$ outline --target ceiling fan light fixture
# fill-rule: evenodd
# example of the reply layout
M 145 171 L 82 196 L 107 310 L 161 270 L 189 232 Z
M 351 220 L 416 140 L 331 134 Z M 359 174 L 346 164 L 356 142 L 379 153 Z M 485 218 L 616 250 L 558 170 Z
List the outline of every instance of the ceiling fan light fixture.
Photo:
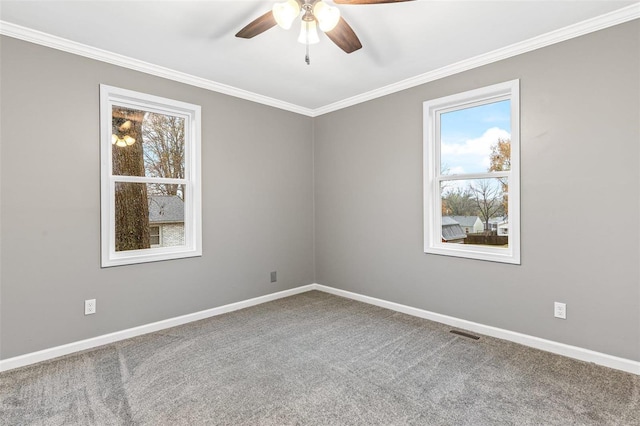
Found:
M 112 145 L 115 145 L 119 147 L 124 147 L 133 145 L 136 141 L 134 138 L 128 135 L 121 137 L 115 134 L 112 134 Z
M 340 19 L 340 12 L 338 8 L 330 6 L 323 1 L 318 1 L 314 6 L 313 13 L 318 21 L 320 29 L 324 32 L 330 31 L 334 29 L 338 23 Z
M 123 132 L 131 129 L 132 124 L 131 120 L 126 120 L 121 126 L 120 124 L 119 130 Z
M 309 45 L 310 44 L 314 44 L 319 43 L 319 37 L 318 35 L 316 21 L 314 20 L 309 21 L 303 20 L 302 22 L 300 34 L 298 38 L 298 42 Z
M 288 0 L 282 3 L 277 3 L 273 6 L 272 11 L 273 16 L 278 25 L 282 28 L 286 30 L 290 29 L 294 20 L 299 16 L 300 12 L 300 7 L 299 3 L 295 0 Z
M 137 141 L 129 133 L 133 126 L 132 120 L 127 120 L 118 126 L 117 124 L 112 124 L 112 133 L 111 140 L 113 145 L 120 147 L 124 147 L 133 145 Z

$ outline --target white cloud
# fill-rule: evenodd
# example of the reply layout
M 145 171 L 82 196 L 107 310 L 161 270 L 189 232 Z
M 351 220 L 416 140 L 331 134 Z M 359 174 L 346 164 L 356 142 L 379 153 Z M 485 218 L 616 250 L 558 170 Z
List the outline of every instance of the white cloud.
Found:
M 441 147 L 441 157 L 442 163 L 448 165 L 450 174 L 459 173 L 485 171 L 489 167 L 490 161 L 491 146 L 495 144 L 500 139 L 510 139 L 510 133 L 503 129 L 497 127 L 493 127 L 486 130 L 482 136 L 478 138 L 464 140 L 462 143 L 449 143 L 443 141 Z
M 495 144 L 499 138 L 506 139 L 510 138 L 510 134 L 506 130 L 494 127 L 485 131 L 485 132 L 481 137 L 473 139 L 468 139 L 460 144 L 449 144 L 445 142 L 442 143 L 442 153 L 449 155 L 481 155 L 490 152 L 491 145 Z

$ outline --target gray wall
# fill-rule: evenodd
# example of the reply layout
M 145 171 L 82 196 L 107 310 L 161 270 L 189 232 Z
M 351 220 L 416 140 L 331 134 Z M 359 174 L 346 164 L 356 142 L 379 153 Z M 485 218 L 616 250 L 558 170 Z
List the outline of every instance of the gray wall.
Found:
M 636 21 L 552 46 L 313 119 L 8 38 L 1 38 L 0 229 L 0 358 L 6 358 L 314 282 L 631 359 L 640 360 L 640 106 L 639 25 Z M 99 268 L 99 185 L 98 84 L 103 83 L 203 105 L 203 257 L 104 269 Z M 422 101 L 515 78 L 521 78 L 522 265 L 518 266 L 423 254 L 422 247 Z M 553 300 L 568 303 L 568 320 L 557 320 L 552 316 Z M 83 299 L 97 298 L 98 314 L 83 316 Z M 269 284 L 269 270 L 279 271 L 279 283 Z
M 640 360 L 640 197 L 640 112 L 639 21 L 634 21 L 319 117 L 315 122 L 316 282 L 440 313 L 634 360 Z M 422 101 L 516 78 L 521 80 L 521 214 L 522 262 L 521 266 L 423 254 L 422 211 Z M 568 320 L 553 319 L 553 301 L 567 302 Z
M 312 122 L 309 118 L 5 37 L 1 39 L 1 231 L 0 355 L 3 359 L 306 284 L 313 283 Z M 99 83 L 102 83 L 202 105 L 203 257 L 100 269 Z M 83 300 L 97 298 L 97 314 L 84 317 Z M 277 269 L 279 282 L 269 284 L 269 272 Z

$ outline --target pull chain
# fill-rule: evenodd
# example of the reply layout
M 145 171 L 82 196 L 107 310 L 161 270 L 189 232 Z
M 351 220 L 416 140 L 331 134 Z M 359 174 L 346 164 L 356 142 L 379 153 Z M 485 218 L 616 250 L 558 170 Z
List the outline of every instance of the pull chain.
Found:
M 306 48 L 306 52 L 305 61 L 307 65 L 310 65 L 309 47 L 308 35 L 307 37 Z

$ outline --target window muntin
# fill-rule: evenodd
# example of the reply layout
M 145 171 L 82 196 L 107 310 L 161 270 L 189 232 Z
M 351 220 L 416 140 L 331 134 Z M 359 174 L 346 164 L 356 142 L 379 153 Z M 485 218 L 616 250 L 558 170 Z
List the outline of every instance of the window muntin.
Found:
M 200 106 L 194 105 L 112 87 L 101 84 L 102 252 L 102 267 L 171 259 L 201 255 L 200 166 Z
M 519 80 L 509 82 L 424 102 L 424 188 L 425 252 L 519 264 Z M 467 227 L 474 227 L 474 231 L 466 232 Z M 473 218 L 478 218 L 482 225 L 482 230 L 478 222 Z

